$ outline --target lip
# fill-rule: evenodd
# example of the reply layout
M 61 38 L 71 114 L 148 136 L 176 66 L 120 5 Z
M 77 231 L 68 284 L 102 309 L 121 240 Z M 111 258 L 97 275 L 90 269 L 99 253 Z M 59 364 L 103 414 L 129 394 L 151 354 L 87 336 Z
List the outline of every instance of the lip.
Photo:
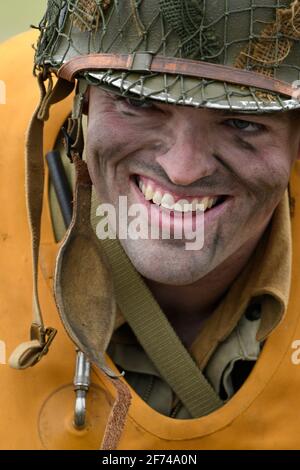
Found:
M 131 176 L 136 183 L 139 178 L 142 182 L 151 184 L 154 189 L 163 193 L 167 193 L 173 196 L 174 202 L 176 202 L 181 199 L 187 200 L 188 202 L 192 202 L 193 199 L 202 199 L 207 197 L 214 198 L 227 195 L 223 194 L 215 194 L 217 193 L 211 194 L 202 194 L 190 192 L 187 194 L 180 191 L 175 191 L 171 188 L 168 188 L 166 184 L 153 179 L 153 178 L 143 175 L 139 174 L 135 174 Z
M 139 203 L 143 204 L 148 209 L 148 220 L 151 220 L 151 225 L 153 222 L 159 225 L 160 229 L 165 229 L 170 228 L 171 232 L 179 230 L 183 223 L 182 213 L 174 211 L 170 211 L 149 201 L 146 200 L 143 194 L 138 187 L 136 177 L 130 177 L 130 183 Z M 204 223 L 206 228 L 211 226 L 214 222 L 228 210 L 234 198 L 231 196 L 225 196 L 225 200 L 220 204 L 204 212 Z M 190 214 L 192 220 L 193 230 L 197 223 L 199 217 L 203 217 L 203 212 L 200 213 L 194 212 Z M 188 231 L 184 228 L 185 235 Z

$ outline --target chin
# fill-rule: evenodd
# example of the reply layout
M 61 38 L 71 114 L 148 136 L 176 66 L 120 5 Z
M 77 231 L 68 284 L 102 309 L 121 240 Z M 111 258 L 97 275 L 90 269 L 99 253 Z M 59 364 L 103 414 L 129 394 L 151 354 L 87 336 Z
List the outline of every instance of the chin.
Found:
M 168 257 L 168 250 L 146 250 L 144 246 L 139 246 L 137 241 L 132 244 L 122 240 L 123 247 L 132 264 L 139 273 L 144 278 L 161 284 L 177 286 L 185 286 L 190 285 L 200 280 L 211 271 L 210 264 L 199 259 L 199 256 L 195 256 L 195 252 L 187 257 L 187 252 L 182 256 L 175 253 L 171 249 Z
M 173 286 L 186 286 L 194 283 L 199 280 L 202 276 L 192 276 L 188 273 L 177 272 L 174 270 L 166 272 L 159 272 L 155 271 L 147 266 L 141 266 L 134 263 L 135 267 L 140 274 L 144 278 L 155 282 L 161 284 Z

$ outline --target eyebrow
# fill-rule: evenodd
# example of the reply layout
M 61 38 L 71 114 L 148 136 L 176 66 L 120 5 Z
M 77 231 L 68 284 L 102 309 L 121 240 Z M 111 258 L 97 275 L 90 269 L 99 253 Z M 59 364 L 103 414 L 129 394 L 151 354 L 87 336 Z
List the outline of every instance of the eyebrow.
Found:
M 230 118 L 231 117 L 236 117 L 238 116 L 239 118 L 251 121 L 253 117 L 254 118 L 257 118 L 264 119 L 268 118 L 269 121 L 283 122 L 287 120 L 288 116 L 284 113 L 280 112 L 262 113 L 244 113 L 238 110 L 219 110 L 220 114 L 224 117 Z
M 247 120 L 251 121 L 253 117 L 254 118 L 262 118 L 260 119 L 270 118 L 267 120 L 274 122 L 285 122 L 288 118 L 287 113 L 281 112 L 256 113 L 243 112 L 239 110 L 221 109 L 211 109 L 214 111 L 220 116 L 227 118 L 235 118 Z M 130 98 L 141 99 L 141 101 L 147 101 L 154 102 L 154 104 L 171 104 L 169 103 L 165 103 L 151 99 L 151 97 L 143 97 L 143 99 L 133 93 L 129 92 L 124 96 L 118 89 L 114 89 L 108 88 L 103 87 L 102 90 L 113 97 L 117 97 L 125 99 Z

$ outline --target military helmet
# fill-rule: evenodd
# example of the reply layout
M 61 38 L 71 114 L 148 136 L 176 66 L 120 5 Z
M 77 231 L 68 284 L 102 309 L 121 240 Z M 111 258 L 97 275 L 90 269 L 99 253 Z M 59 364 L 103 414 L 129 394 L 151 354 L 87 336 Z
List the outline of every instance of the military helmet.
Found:
M 36 50 L 35 61 L 36 69 L 51 69 L 66 79 L 83 78 L 90 84 L 113 88 L 124 96 L 132 93 L 142 99 L 150 98 L 168 103 L 252 112 L 263 112 L 298 108 L 297 90 L 299 83 L 300 67 L 300 0 L 277 0 L 48 0 L 47 10 L 39 26 L 41 33 Z

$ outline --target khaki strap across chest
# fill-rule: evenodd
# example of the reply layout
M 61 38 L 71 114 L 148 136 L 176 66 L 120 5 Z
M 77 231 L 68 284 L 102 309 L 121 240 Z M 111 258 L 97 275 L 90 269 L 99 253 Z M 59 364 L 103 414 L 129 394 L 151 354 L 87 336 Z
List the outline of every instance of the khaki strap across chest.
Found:
M 194 418 L 206 415 L 221 407 L 223 403 L 183 345 L 156 301 L 131 263 L 118 241 L 107 239 L 101 242 L 112 266 L 117 302 L 125 318 L 142 346 L 162 377 L 166 381 L 189 412 Z

